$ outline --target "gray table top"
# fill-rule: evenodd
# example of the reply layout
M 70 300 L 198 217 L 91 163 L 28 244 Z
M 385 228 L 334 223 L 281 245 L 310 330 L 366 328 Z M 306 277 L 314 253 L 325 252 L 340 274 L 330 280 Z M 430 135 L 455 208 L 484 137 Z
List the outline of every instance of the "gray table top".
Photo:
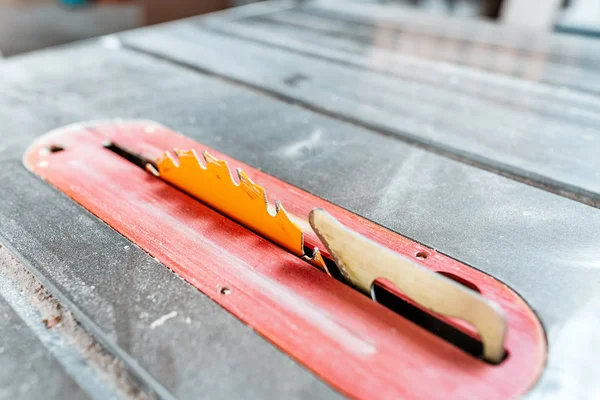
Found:
M 338 396 L 333 390 L 100 221 L 22 168 L 19 157 L 36 136 L 67 123 L 100 118 L 142 118 L 155 120 L 282 179 L 495 276 L 521 294 L 540 316 L 549 337 L 549 360 L 545 372 L 528 397 L 586 397 L 599 392 L 595 362 L 599 348 L 600 266 L 599 157 L 600 104 L 595 73 L 600 65 L 600 43 L 584 39 L 505 31 L 491 24 L 426 17 L 378 5 L 323 2 L 302 3 L 269 2 L 15 58 L 0 65 L 0 166 L 0 242 L 4 242 L 74 314 L 108 351 L 119 357 L 144 390 L 169 398 L 225 398 L 243 394 L 245 398 L 305 398 Z M 177 316 L 159 329 L 150 329 L 151 321 L 177 310 Z

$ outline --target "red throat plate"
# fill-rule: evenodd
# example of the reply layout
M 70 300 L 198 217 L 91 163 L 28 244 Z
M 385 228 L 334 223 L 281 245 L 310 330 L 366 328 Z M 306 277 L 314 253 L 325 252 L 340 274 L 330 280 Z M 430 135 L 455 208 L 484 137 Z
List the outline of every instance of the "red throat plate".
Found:
M 342 393 L 355 398 L 499 399 L 514 398 L 526 392 L 537 380 L 545 363 L 546 345 L 543 329 L 535 315 L 518 295 L 494 278 L 227 156 L 156 123 L 147 121 L 116 121 L 73 125 L 52 132 L 38 139 L 23 157 L 26 166 L 128 238 Z M 504 309 L 509 325 L 505 346 L 510 356 L 499 365 L 491 365 L 466 353 L 285 251 L 174 188 L 103 147 L 106 142 L 111 142 L 151 159 L 172 148 L 207 150 L 214 156 L 227 161 L 232 168 L 240 167 L 258 184 L 265 188 L 271 200 L 280 200 L 291 214 L 305 216 L 315 207 L 323 208 L 348 227 L 432 270 L 453 275 L 477 287 L 484 296 L 496 302 Z M 310 234 L 306 238 L 307 244 L 317 244 L 317 238 Z M 62 151 L 47 151 L 52 146 L 61 146 Z M 416 258 L 417 253 L 427 254 L 425 259 Z

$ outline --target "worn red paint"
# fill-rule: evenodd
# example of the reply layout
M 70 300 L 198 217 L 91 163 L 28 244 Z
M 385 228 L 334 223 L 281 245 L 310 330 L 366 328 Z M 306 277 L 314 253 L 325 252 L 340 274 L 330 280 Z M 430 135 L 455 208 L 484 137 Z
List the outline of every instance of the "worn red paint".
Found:
M 26 154 L 24 160 L 28 167 L 120 232 L 340 391 L 354 398 L 470 398 L 479 399 L 512 398 L 524 393 L 538 378 L 545 360 L 545 343 L 543 331 L 535 315 L 518 295 L 492 277 L 408 239 L 157 124 L 141 121 L 69 126 L 40 138 Z M 506 347 L 511 356 L 501 364 L 493 366 L 467 354 L 355 291 L 124 160 L 101 146 L 105 141 L 112 141 L 152 159 L 170 148 L 208 150 L 216 157 L 227 160 L 232 167 L 241 167 L 254 181 L 267 189 L 271 199 L 280 199 L 287 210 L 297 215 L 306 215 L 310 209 L 321 206 L 347 226 L 433 270 L 450 273 L 476 286 L 483 295 L 497 302 L 505 311 L 509 324 Z M 51 145 L 59 145 L 66 150 L 49 154 L 42 150 Z M 308 234 L 307 243 L 317 244 L 317 238 Z M 427 253 L 426 260 L 416 259 L 416 253 Z

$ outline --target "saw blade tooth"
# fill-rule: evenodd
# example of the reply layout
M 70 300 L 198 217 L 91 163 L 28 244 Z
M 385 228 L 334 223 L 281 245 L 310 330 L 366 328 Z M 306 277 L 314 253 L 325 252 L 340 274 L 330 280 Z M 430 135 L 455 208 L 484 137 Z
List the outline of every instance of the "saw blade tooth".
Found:
M 239 178 L 239 186 L 251 199 L 260 198 L 263 202 L 265 207 L 269 212 L 269 205 L 266 190 L 261 186 L 254 183 L 247 175 L 244 171 L 238 168 L 236 171 Z
M 157 165 L 161 165 L 161 169 L 165 170 L 163 171 L 168 171 L 176 168 L 179 167 L 179 163 L 178 158 L 168 151 L 165 151 L 162 155 L 162 156 L 157 159 L 156 162 Z
M 295 227 L 300 230 L 300 229 L 292 220 L 289 216 L 289 215 L 279 200 L 277 200 L 275 204 L 275 212 L 273 216 L 276 218 L 280 218 L 285 223 Z M 302 238 L 301 245 L 303 245 L 303 235 Z M 268 208 L 267 211 L 269 211 Z
M 274 215 L 275 215 L 279 214 L 282 209 L 281 201 L 279 200 L 278 199 L 275 203 L 275 210 Z M 282 211 L 285 212 L 285 210 Z M 287 213 L 286 214 L 287 216 Z
M 236 167 L 236 173 L 238 177 L 240 183 L 245 182 L 249 183 L 250 184 L 254 184 L 254 183 L 242 169 L 238 167 L 237 169 Z
M 235 177 L 238 179 L 234 180 L 234 182 L 236 185 L 240 185 L 241 184 L 243 179 L 250 179 L 244 172 L 241 168 L 237 167 L 235 173 Z
M 196 169 L 199 168 L 206 169 L 202 165 L 194 150 L 185 150 L 175 149 L 174 151 L 178 158 L 178 167 L 192 168 Z
M 224 180 L 228 179 L 231 183 L 231 184 L 235 185 L 235 181 L 232 175 L 229 167 L 227 161 L 221 160 L 214 157 L 205 150 L 202 154 L 204 159 L 206 162 L 206 170 L 214 173 L 218 180 Z
M 209 168 L 209 165 L 218 165 L 221 160 L 220 160 L 213 156 L 207 151 L 203 151 L 202 153 L 202 157 L 204 160 L 206 164 L 206 167 Z
M 167 151 L 168 155 L 169 158 L 174 162 L 177 167 L 179 167 L 179 154 L 178 154 L 180 150 L 176 148 L 173 148 L 172 151 Z
M 326 264 L 320 251 L 318 247 L 314 247 L 311 255 L 305 253 L 302 257 L 302 258 L 321 269 L 327 273 L 328 275 L 332 276 L 332 275 L 328 269 Z
M 296 246 L 292 249 L 295 254 L 300 256 L 305 254 L 304 249 L 304 235 L 303 231 L 299 227 L 292 219 L 279 200 L 275 204 L 275 211 L 274 215 L 270 212 L 268 207 L 270 203 L 267 203 L 267 212 L 274 217 L 273 218 L 277 220 L 279 224 L 281 229 L 289 235 L 295 235 L 296 231 L 300 233 L 300 237 L 298 241 Z
M 192 150 L 186 150 L 175 147 L 174 149 L 173 147 L 173 153 L 178 157 L 184 157 L 188 156 L 191 152 L 193 154 L 194 151 Z

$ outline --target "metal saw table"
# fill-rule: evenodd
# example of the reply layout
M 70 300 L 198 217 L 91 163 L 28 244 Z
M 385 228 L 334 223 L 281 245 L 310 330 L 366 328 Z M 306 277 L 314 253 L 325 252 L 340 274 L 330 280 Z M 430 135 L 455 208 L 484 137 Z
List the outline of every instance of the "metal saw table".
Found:
M 600 349 L 600 187 L 600 43 L 588 39 L 509 31 L 487 23 L 444 19 L 374 4 L 319 1 L 302 3 L 268 2 L 16 57 L 0 65 L 0 398 L 147 398 L 338 398 L 339 393 L 117 232 L 23 167 L 20 158 L 35 138 L 58 127 L 81 121 L 119 117 L 153 119 L 209 146 L 497 278 L 521 295 L 538 315 L 547 333 L 548 364 L 527 398 L 591 398 L 600 394 L 598 359 Z M 50 321 L 51 310 L 65 311 Z

